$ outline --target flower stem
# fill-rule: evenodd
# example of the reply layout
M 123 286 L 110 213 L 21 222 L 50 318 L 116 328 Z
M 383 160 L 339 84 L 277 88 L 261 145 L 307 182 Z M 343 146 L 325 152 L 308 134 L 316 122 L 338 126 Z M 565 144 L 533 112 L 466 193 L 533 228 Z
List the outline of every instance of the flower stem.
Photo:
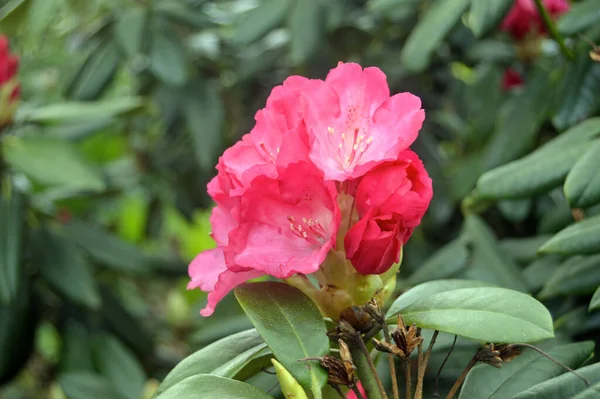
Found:
M 352 358 L 357 369 L 357 374 L 369 399 L 388 399 L 380 379 L 376 371 L 374 364 L 368 351 L 361 337 L 358 337 L 357 342 L 358 346 L 353 345 L 351 349 L 352 354 Z
M 412 397 L 412 387 L 411 366 L 411 361 L 409 357 L 407 356 L 404 360 L 405 382 L 405 386 L 406 398 L 409 399 Z
M 464 370 L 455 383 L 446 397 L 446 399 L 453 399 L 456 394 L 460 388 L 466 377 L 470 371 L 475 365 L 478 361 L 477 356 L 475 355 L 468 364 Z
M 422 399 L 423 393 L 423 388 L 424 378 L 430 356 L 431 356 L 432 350 L 437 338 L 439 331 L 435 330 L 430 342 L 426 353 L 423 359 L 421 356 L 421 346 L 419 346 L 419 362 L 418 369 L 417 384 L 415 392 L 415 399 Z
M 392 384 L 393 396 L 394 399 L 399 399 L 399 391 L 396 373 L 394 358 L 392 353 L 388 353 L 388 360 L 390 371 Z M 391 340 L 389 330 L 387 324 L 384 319 L 382 326 L 384 334 L 384 338 L 387 343 L 391 345 Z
M 572 60 L 576 59 L 573 52 L 567 47 L 563 38 L 559 33 L 554 22 L 551 17 L 547 10 L 543 4 L 542 0 L 534 0 L 539 13 L 541 15 L 545 25 L 552 38 L 558 43 L 562 53 L 567 59 Z

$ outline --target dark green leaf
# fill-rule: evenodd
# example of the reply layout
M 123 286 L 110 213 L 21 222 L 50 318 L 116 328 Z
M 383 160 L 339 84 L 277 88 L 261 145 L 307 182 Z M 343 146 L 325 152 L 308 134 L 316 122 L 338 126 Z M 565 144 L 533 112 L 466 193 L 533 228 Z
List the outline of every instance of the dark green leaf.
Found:
M 516 55 L 514 46 L 509 42 L 499 40 L 489 39 L 475 42 L 467 49 L 467 57 L 471 60 L 478 62 L 508 62 L 513 60 Z
M 529 215 L 531 211 L 532 205 L 532 200 L 528 198 L 523 199 L 513 200 L 503 200 L 498 202 L 497 205 L 498 208 L 504 217 L 508 220 L 513 223 L 520 223 L 524 221 Z
M 154 11 L 159 14 L 163 15 L 174 22 L 179 22 L 187 25 L 193 28 L 199 29 L 212 27 L 214 24 L 208 15 L 183 4 L 179 1 L 166 1 L 164 0 L 154 4 Z
M 120 13 L 116 21 L 114 30 L 115 40 L 130 58 L 131 57 L 143 51 L 144 38 L 148 16 L 147 9 L 141 6 L 134 5 Z
M 304 64 L 309 58 L 319 47 L 320 42 L 323 40 L 325 16 L 325 10 L 322 6 L 321 1 L 309 0 L 297 0 L 291 11 L 289 18 L 289 24 L 291 35 L 290 49 L 291 53 L 290 58 L 294 64 Z
M 252 329 L 228 336 L 201 349 L 183 360 L 165 377 L 158 389 L 157 393 L 161 393 L 176 384 L 191 376 L 203 374 L 211 374 L 229 378 L 233 378 L 237 372 L 262 351 L 266 346 L 263 340 L 255 329 Z
M 514 396 L 513 399 L 557 399 L 574 398 L 575 395 L 587 389 L 586 384 L 577 376 L 572 373 L 565 373 L 560 376 L 554 378 L 538 384 Z M 600 363 L 596 363 L 579 369 L 576 371 L 585 378 L 592 384 L 600 382 Z
M 99 373 L 105 377 L 112 385 L 115 391 L 122 397 L 128 399 L 139 399 L 142 395 L 143 390 L 146 382 L 146 377 L 142 367 L 136 358 L 134 354 L 117 339 L 107 334 L 102 334 L 93 338 L 92 342 L 92 346 L 94 362 Z
M 186 88 L 183 107 L 184 117 L 193 143 L 196 156 L 198 163 L 203 169 L 208 170 L 214 167 L 215 162 L 222 145 L 222 129 L 225 113 L 218 89 L 218 86 L 212 81 L 207 81 L 203 82 L 197 81 Z
M 19 280 L 19 273 L 21 253 L 21 242 L 23 226 L 23 211 L 21 194 L 13 188 L 9 193 L 6 186 L 4 192 L 0 193 L 0 236 L 0 304 L 6 304 L 10 303 L 17 293 Z
M 583 220 L 567 227 L 559 232 L 552 238 L 543 245 L 540 249 L 540 253 L 552 253 L 568 255 L 587 254 L 592 254 L 600 252 L 600 215 Z
M 109 381 L 102 377 L 94 373 L 86 372 L 70 372 L 59 376 L 58 381 L 67 398 L 72 399 L 97 399 L 118 398 L 117 394 L 113 389 Z
M 139 248 L 101 230 L 97 227 L 78 220 L 72 220 L 63 228 L 67 237 L 87 251 L 94 259 L 103 264 L 121 271 L 143 273 L 149 272 L 152 266 L 152 259 L 144 254 Z
M 588 387 L 576 395 L 577 396 L 572 397 L 572 399 L 595 399 L 599 397 L 600 395 L 600 382 Z
M 418 327 L 437 330 L 481 341 L 500 343 L 511 342 L 533 342 L 553 337 L 553 327 L 551 315 L 542 304 L 530 296 L 517 291 L 493 287 L 482 287 L 478 288 L 463 288 L 439 293 L 429 296 L 423 297 L 404 308 L 401 313 L 407 325 L 415 322 Z
M 78 102 L 56 103 L 24 112 L 22 116 L 23 121 L 44 124 L 69 123 L 86 122 L 125 114 L 141 108 L 144 104 L 143 99 L 139 97 L 124 97 L 98 102 Z
M 232 41 L 239 45 L 244 45 L 252 43 L 261 38 L 273 29 L 282 23 L 293 3 L 293 0 L 262 0 L 258 7 L 249 11 L 242 18 L 235 28 L 235 32 Z
M 211 375 L 197 375 L 188 378 L 180 382 L 169 389 L 156 396 L 155 399 L 193 399 L 208 398 L 231 399 L 273 399 L 273 397 L 248 384 L 230 379 Z
M 469 25 L 473 31 L 476 37 L 481 37 L 497 27 L 502 19 L 514 3 L 514 0 L 504 0 L 488 1 L 472 0 L 470 12 Z
M 572 208 L 582 208 L 590 206 L 600 202 L 600 174 L 596 173 L 600 170 L 600 140 L 596 140 L 584 154 L 575 164 L 567 176 L 564 186 L 565 194 Z
M 421 71 L 427 67 L 432 53 L 438 48 L 440 44 L 453 27 L 455 26 L 470 3 L 470 0 L 441 0 L 430 4 L 424 15 L 412 31 L 406 42 L 402 51 L 401 58 L 402 63 L 408 70 L 415 71 Z
M 600 283 L 600 255 L 596 255 L 585 257 L 575 257 L 571 258 L 562 264 L 550 277 L 539 294 L 539 298 L 550 298 L 559 295 L 584 294 L 589 294 L 593 292 Z
M 589 305 L 589 310 L 591 311 L 600 309 L 600 285 L 599 285 L 594 293 Z
M 99 170 L 92 165 L 78 152 L 74 146 L 67 141 L 56 138 L 37 136 L 30 136 L 19 138 L 14 137 L 5 142 L 4 155 L 7 162 L 13 167 L 26 175 L 33 180 L 47 186 L 58 186 L 75 190 L 92 191 L 101 191 L 106 187 L 103 178 Z
M 36 265 L 43 279 L 49 283 L 56 291 L 70 300 L 83 306 L 93 309 L 99 308 L 101 301 L 91 266 L 82 257 L 74 244 L 47 230 L 38 230 L 35 235 L 33 240 L 36 257 Z
M 476 366 L 468 375 L 461 390 L 459 399 L 479 399 L 483 398 L 494 399 L 511 398 L 515 395 L 539 383 L 563 374 L 565 371 L 564 367 L 549 360 L 537 352 L 526 348 L 516 359 L 506 363 L 499 369 L 483 363 Z M 594 343 L 590 341 L 557 346 L 547 350 L 548 354 L 567 366 L 576 369 L 591 355 L 594 349 Z
M 523 275 L 531 290 L 536 291 L 542 288 L 542 287 L 552 275 L 561 265 L 561 257 L 554 255 L 549 256 L 545 256 L 534 261 L 523 270 Z
M 594 114 L 600 107 L 600 98 L 597 94 L 600 90 L 600 63 L 593 61 L 590 57 L 588 51 L 583 51 L 577 57 L 576 62 L 570 64 L 563 82 L 563 91 L 561 94 L 562 101 L 555 114 L 552 119 L 555 126 L 561 130 L 573 125 Z
M 453 277 L 465 267 L 466 267 L 469 259 L 469 253 L 464 243 L 460 239 L 455 239 L 440 249 L 434 254 L 411 275 L 409 279 L 409 283 L 414 285 L 431 280 Z
M 180 38 L 168 23 L 157 24 L 150 30 L 150 69 L 156 77 L 168 85 L 177 86 L 182 86 L 188 81 L 188 63 L 185 49 Z
M 568 12 L 560 17 L 557 24 L 557 27 L 560 33 L 564 35 L 573 35 L 580 32 L 589 27 L 593 26 L 596 22 L 600 20 L 600 0 L 586 0 L 572 4 Z
M 317 307 L 306 295 L 299 290 L 286 284 L 277 282 L 263 282 L 251 284 L 245 284 L 235 289 L 235 295 L 238 301 L 276 357 L 297 380 L 302 385 L 313 392 L 316 398 L 321 398 L 321 390 L 327 380 L 327 375 L 324 369 L 315 365 L 309 366 L 305 363 L 297 360 L 309 357 L 319 357 L 329 352 L 329 341 L 327 337 L 325 324 Z
M 512 238 L 504 239 L 499 241 L 499 246 L 502 252 L 509 254 L 516 261 L 520 263 L 528 263 L 533 262 L 536 258 L 538 249 L 552 236 L 546 235 L 537 235 L 537 236 L 522 238 Z
M 492 230 L 486 224 L 483 220 L 474 215 L 467 215 L 463 229 L 462 239 L 471 251 L 471 258 L 469 266 L 465 271 L 464 276 L 470 279 L 490 282 L 497 285 L 525 292 L 528 288 L 524 281 L 521 271 L 510 256 L 500 248 Z
M 119 65 L 119 52 L 115 42 L 107 38 L 98 48 L 91 52 L 70 83 L 66 93 L 68 98 L 77 101 L 85 101 L 97 99 L 104 91 L 112 81 Z
M 63 349 L 61 354 L 61 358 L 59 366 L 62 373 L 78 371 L 93 371 L 93 366 L 92 351 L 89 333 L 85 326 L 78 322 L 70 320 L 66 325 L 62 333 L 63 341 Z
M 589 142 L 600 136 L 600 117 L 592 117 L 570 128 L 555 138 L 543 145 L 540 149 L 536 150 L 536 154 L 540 153 L 549 156 L 556 153 L 558 149 L 570 147 L 583 142 Z

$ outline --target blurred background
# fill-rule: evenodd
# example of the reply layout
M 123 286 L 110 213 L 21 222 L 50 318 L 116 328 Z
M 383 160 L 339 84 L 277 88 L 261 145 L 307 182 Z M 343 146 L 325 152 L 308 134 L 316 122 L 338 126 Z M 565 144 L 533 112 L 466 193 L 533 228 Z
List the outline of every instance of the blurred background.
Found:
M 386 73 L 392 93 L 409 91 L 421 97 L 428 118 L 414 147 L 434 181 L 434 199 L 425 220 L 406 247 L 396 293 L 423 281 L 448 277 L 475 278 L 538 295 L 553 312 L 559 337 L 567 341 L 599 336 L 600 312 L 587 314 L 589 300 L 600 281 L 600 259 L 577 274 L 565 289 L 564 275 L 548 282 L 566 260 L 560 256 L 535 257 L 537 248 L 553 234 L 574 221 L 561 187 L 524 198 L 500 201 L 464 222 L 468 196 L 482 172 L 520 157 L 574 124 L 599 113 L 600 68 L 588 55 L 591 48 L 579 35 L 593 42 L 600 37 L 596 16 L 584 21 L 572 15 L 558 26 L 574 50 L 575 62 L 568 63 L 555 41 L 544 37 L 518 42 L 497 28 L 512 2 L 501 0 L 502 5 L 485 19 L 464 0 L 0 0 L 0 32 L 9 39 L 12 52 L 19 56 L 20 103 L 13 120 L 2 131 L 0 261 L 0 398 L 108 398 L 132 399 L 149 398 L 160 380 L 184 357 L 221 337 L 252 327 L 231 295 L 221 303 L 214 315 L 206 320 L 197 314 L 206 299 L 204 293 L 186 291 L 188 262 L 199 252 L 213 246 L 208 218 L 212 204 L 205 191 L 220 153 L 253 127 L 255 111 L 262 108 L 271 89 L 293 73 L 320 79 L 341 60 L 379 67 Z M 463 356 L 458 348 L 442 378 L 456 378 L 473 353 L 466 342 Z M 261 372 L 250 380 L 267 391 L 277 385 L 274 377 Z M 598 205 L 580 211 L 589 216 L 598 213 Z M 519 79 L 507 85 L 508 67 Z M 431 360 L 439 366 L 445 352 Z

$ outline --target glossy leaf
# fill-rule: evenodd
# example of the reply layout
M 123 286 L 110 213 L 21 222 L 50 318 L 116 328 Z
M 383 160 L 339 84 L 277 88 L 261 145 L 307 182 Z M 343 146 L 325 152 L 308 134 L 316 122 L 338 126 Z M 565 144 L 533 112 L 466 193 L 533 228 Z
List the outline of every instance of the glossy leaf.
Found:
M 453 27 L 457 24 L 470 2 L 470 0 L 441 0 L 434 3 L 430 3 L 425 13 L 420 19 L 417 25 L 412 31 L 405 43 L 401 56 L 401 62 L 408 70 L 415 71 L 421 71 L 427 67 L 431 56 Z
M 196 375 L 185 379 L 167 390 L 154 397 L 156 399 L 193 399 L 203 397 L 209 398 L 230 399 L 273 399 L 273 397 L 248 384 L 238 381 L 217 376 L 209 375 Z
M 588 294 L 592 293 L 600 283 L 600 255 L 595 255 L 584 257 L 572 257 L 561 265 L 550 277 L 539 294 L 539 298 L 549 298 L 559 295 Z
M 537 257 L 537 250 L 552 236 L 548 235 L 536 235 L 536 236 L 520 238 L 508 238 L 499 241 L 499 246 L 503 252 L 508 253 L 516 261 L 520 263 L 529 263 L 534 261 Z
M 120 13 L 116 21 L 114 30 L 115 40 L 125 52 L 130 57 L 135 55 L 141 52 L 143 48 L 146 25 L 148 18 L 147 9 L 141 6 L 134 5 Z
M 244 284 L 235 289 L 236 298 L 278 360 L 298 381 L 304 387 L 311 390 L 317 399 L 321 397 L 321 390 L 327 380 L 327 375 L 324 369 L 316 365 L 307 366 L 305 362 L 298 362 L 299 359 L 322 356 L 329 352 L 329 343 L 324 322 L 316 305 L 303 293 L 299 290 L 286 284 L 277 282 L 263 282 L 251 284 Z
M 590 206 L 600 202 L 600 176 L 597 172 L 600 168 L 600 140 L 596 140 L 575 164 L 567 176 L 564 186 L 565 195 L 569 202 L 572 208 L 582 208 Z
M 98 169 L 89 163 L 69 142 L 56 138 L 37 136 L 29 136 L 20 138 L 13 138 L 7 141 L 4 149 L 6 161 L 13 167 L 23 173 L 36 182 L 46 186 L 59 186 L 76 190 L 102 191 L 105 187 L 103 177 Z
M 73 243 L 47 230 L 39 230 L 34 237 L 34 248 L 36 255 L 36 265 L 42 278 L 59 293 L 73 302 L 92 309 L 98 309 L 101 303 L 98 287 L 95 280 L 92 267 L 86 261 Z
M 514 3 L 513 0 L 481 1 L 477 0 L 472 0 L 469 21 L 469 25 L 477 38 L 483 36 L 498 26 L 500 22 Z
M 472 280 L 450 279 L 446 280 L 436 280 L 423 283 L 407 291 L 394 301 L 386 313 L 386 318 L 391 318 L 398 314 L 402 314 L 404 309 L 412 304 L 430 296 L 441 293 L 466 288 L 490 287 L 494 285 L 486 282 Z
M 191 376 L 203 374 L 211 374 L 229 378 L 233 378 L 245 365 L 267 347 L 263 340 L 255 329 L 245 331 L 230 335 L 203 348 L 181 361 L 163 380 L 157 392 L 160 393 Z
M 232 41 L 239 45 L 243 45 L 252 43 L 256 41 L 283 22 L 294 2 L 291 0 L 261 0 L 259 6 L 247 12 L 242 18 L 235 28 L 235 32 Z
M 0 236 L 0 304 L 7 304 L 11 302 L 17 293 L 18 289 L 22 242 L 23 220 L 23 212 L 22 195 L 14 188 L 9 192 L 6 188 L 0 195 Z
M 415 285 L 430 280 L 448 278 L 455 276 L 466 266 L 469 260 L 469 252 L 464 242 L 459 239 L 455 239 L 440 249 L 436 252 L 410 276 L 409 283 Z
M 477 288 L 466 288 L 451 290 L 420 298 L 406 307 L 401 312 L 407 324 L 415 323 L 419 327 L 437 330 L 477 340 L 499 343 L 512 342 L 533 342 L 553 337 L 554 333 L 551 315 L 547 309 L 539 302 L 530 296 L 517 291 L 494 287 L 481 287 Z
M 142 395 L 143 390 L 146 382 L 146 376 L 141 365 L 132 352 L 113 336 L 106 334 L 101 334 L 93 338 L 92 342 L 93 358 L 97 369 L 112 385 L 115 391 L 122 397 L 126 399 L 139 399 Z
M 559 376 L 538 384 L 514 396 L 513 399 L 558 399 L 573 398 L 575 395 L 584 391 L 588 388 L 584 382 L 577 376 L 571 373 L 565 373 Z M 600 362 L 578 369 L 577 372 L 589 381 L 593 385 L 600 382 Z
M 515 395 L 539 383 L 565 373 L 565 368 L 549 360 L 531 349 L 525 349 L 517 358 L 503 364 L 500 369 L 482 363 L 473 368 L 466 378 L 460 394 L 459 399 L 478 399 L 482 398 L 493 399 L 511 398 Z M 557 346 L 547 350 L 548 354 L 569 367 L 576 369 L 593 353 L 594 343 L 590 341 Z
M 319 48 L 319 42 L 323 39 L 324 31 L 324 14 L 325 10 L 320 1 L 310 0 L 297 0 L 289 15 L 289 25 L 291 34 L 290 51 L 290 58 L 294 64 L 301 64 L 307 61 L 314 51 Z
M 599 285 L 594 293 L 589 305 L 589 310 L 591 311 L 600 309 L 600 285 Z
M 68 98 L 76 101 L 85 101 L 97 99 L 105 90 L 115 76 L 120 60 L 119 52 L 116 43 L 112 40 L 106 39 L 96 48 L 92 51 L 73 78 L 67 89 L 67 94 Z
M 29 122 L 45 124 L 88 122 L 95 120 L 108 118 L 125 114 L 141 108 L 144 104 L 143 100 L 139 97 L 124 97 L 98 102 L 76 102 L 56 103 L 31 110 L 25 111 L 22 117 L 25 122 Z
M 98 399 L 115 398 L 119 396 L 113 389 L 109 381 L 97 374 L 89 372 L 70 372 L 59 376 L 58 381 L 66 396 L 70 399 Z
M 187 82 L 188 78 L 188 63 L 186 53 L 181 40 L 177 34 L 168 23 L 158 23 L 151 29 L 150 42 L 150 69 L 158 79 L 169 85 L 176 86 L 181 86 Z
M 545 256 L 537 259 L 528 265 L 523 271 L 523 275 L 528 285 L 532 291 L 538 291 L 549 279 L 552 275 L 561 265 L 561 256 L 551 255 L 549 256 Z
M 564 35 L 573 35 L 582 31 L 591 26 L 598 21 L 600 21 L 600 0 L 586 0 L 571 4 L 569 11 L 563 15 L 558 20 L 557 25 L 558 31 Z
M 559 232 L 542 246 L 539 251 L 542 253 L 553 253 L 567 255 L 588 254 L 592 254 L 600 252 L 600 215 L 584 219 L 583 221 L 572 224 Z

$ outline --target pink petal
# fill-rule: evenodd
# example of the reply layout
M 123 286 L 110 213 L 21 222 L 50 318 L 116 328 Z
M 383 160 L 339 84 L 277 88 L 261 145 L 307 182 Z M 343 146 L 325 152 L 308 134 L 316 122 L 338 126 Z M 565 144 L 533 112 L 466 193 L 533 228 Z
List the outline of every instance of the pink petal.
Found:
M 227 270 L 219 276 L 218 280 L 213 289 L 208 295 L 208 302 L 205 308 L 200 311 L 200 314 L 205 317 L 212 315 L 217 304 L 232 290 L 237 286 L 252 279 L 260 277 L 264 275 L 262 272 L 254 270 L 238 273 Z
M 217 282 L 220 274 L 227 270 L 224 259 L 223 251 L 221 247 L 209 250 L 199 253 L 190 264 L 188 268 L 188 273 L 191 279 L 187 286 L 187 289 L 199 288 L 204 291 L 212 291 Z

